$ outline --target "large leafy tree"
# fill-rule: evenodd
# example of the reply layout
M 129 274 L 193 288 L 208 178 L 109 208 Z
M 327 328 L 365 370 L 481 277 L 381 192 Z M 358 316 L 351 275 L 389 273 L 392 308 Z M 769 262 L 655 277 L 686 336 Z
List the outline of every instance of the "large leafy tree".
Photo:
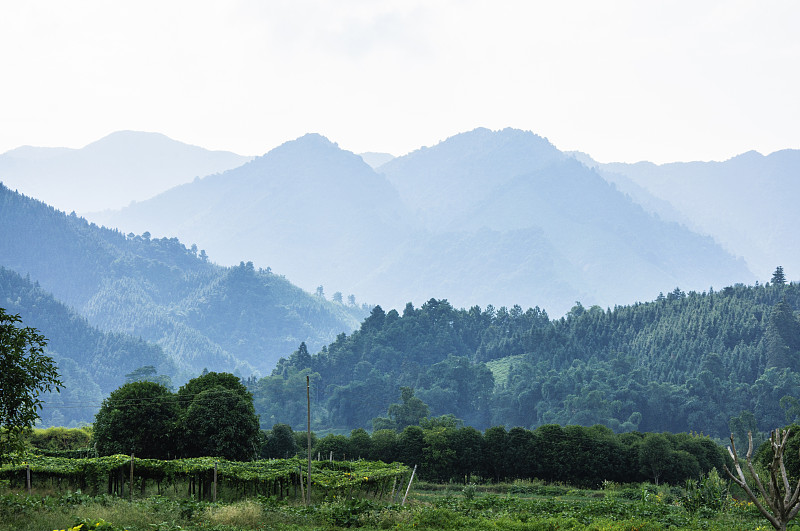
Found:
M 660 433 L 648 433 L 639 447 L 638 458 L 642 473 L 645 474 L 649 473 L 653 479 L 654 483 L 658 485 L 659 479 L 667 470 L 674 458 L 672 450 L 669 442 L 665 435 Z
M 142 458 L 164 459 L 175 456 L 178 452 L 175 437 L 179 411 L 175 395 L 164 385 L 148 381 L 139 381 L 125 384 L 113 392 L 104 401 L 95 418 L 94 427 L 94 436 L 98 452 L 104 455 L 123 454 L 133 453 Z
M 99 451 L 104 454 L 127 453 L 132 452 L 139 456 L 153 458 L 216 456 L 232 460 L 248 460 L 256 457 L 259 446 L 259 422 L 254 410 L 252 397 L 238 377 L 228 373 L 207 373 L 190 381 L 175 394 L 160 383 L 145 381 L 127 383 L 110 394 L 96 416 L 94 429 Z
M 205 372 L 200 376 L 192 379 L 180 388 L 177 393 L 180 405 L 185 409 L 190 406 L 194 398 L 204 391 L 217 387 L 221 387 L 233 391 L 239 395 L 244 399 L 248 399 L 252 401 L 252 396 L 243 383 L 240 378 L 230 373 L 220 372 Z
M 52 358 L 44 354 L 47 341 L 35 328 L 18 326 L 22 319 L 17 315 L 9 315 L 0 307 L 0 462 L 9 454 L 22 448 L 23 443 L 20 437 L 24 431 L 30 429 L 39 416 L 38 412 L 42 405 L 41 393 L 54 390 L 59 391 L 63 385 L 60 379 L 56 365 Z
M 256 458 L 259 448 L 259 421 L 254 411 L 252 398 L 246 399 L 233 390 L 217 386 L 201 392 L 194 397 L 183 418 L 185 433 L 184 445 L 185 453 L 189 457 L 212 456 L 241 461 Z
M 182 410 L 181 416 L 182 430 L 182 453 L 188 457 L 211 456 L 223 457 L 232 460 L 248 460 L 256 457 L 260 446 L 259 442 L 260 430 L 258 417 L 255 413 L 252 395 L 238 377 L 229 373 L 208 372 L 182 385 L 177 394 L 179 403 Z

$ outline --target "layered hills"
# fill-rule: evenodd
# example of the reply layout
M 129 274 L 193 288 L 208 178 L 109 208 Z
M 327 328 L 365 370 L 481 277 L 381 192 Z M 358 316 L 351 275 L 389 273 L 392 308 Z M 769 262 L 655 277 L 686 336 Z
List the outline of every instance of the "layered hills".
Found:
M 764 278 L 779 264 L 793 271 L 800 270 L 800 237 L 795 229 L 800 223 L 800 213 L 794 205 L 794 198 L 800 194 L 800 181 L 797 177 L 800 170 L 800 150 L 783 150 L 767 155 L 751 151 L 721 162 L 680 162 L 657 165 L 649 162 L 600 164 L 590 159 L 585 161 L 607 179 L 663 219 L 677 220 L 700 233 L 712 235 L 729 252 L 743 257 L 751 271 Z
M 125 375 L 143 367 L 151 367 L 153 372 L 172 379 L 177 376 L 177 364 L 158 346 L 124 333 L 104 332 L 90 325 L 86 319 L 45 291 L 39 284 L 0 266 L 0 305 L 8 314 L 23 316 L 23 326 L 37 328 L 47 339 L 46 353 L 55 360 L 64 387 L 59 393 L 48 392 L 44 398 L 45 406 L 40 414 L 43 425 L 72 426 L 92 422 L 94 415 L 105 396 L 125 382 Z
M 313 429 L 366 428 L 400 398 L 400 386 L 412 387 L 435 415 L 452 414 L 472 425 L 604 424 L 618 431 L 701 431 L 721 436 L 732 427 L 766 429 L 800 417 L 800 331 L 798 286 L 779 278 L 760 286 L 749 269 L 790 263 L 778 242 L 792 240 L 786 198 L 743 200 L 749 171 L 757 188 L 792 189 L 793 153 L 748 154 L 724 163 L 601 165 L 584 155 L 562 153 L 543 138 L 526 131 L 477 129 L 401 157 L 354 155 L 318 134 L 306 135 L 232 169 L 178 182 L 150 199 L 81 219 L 0 185 L 0 305 L 43 332 L 69 386 L 61 396 L 48 398 L 49 423 L 85 422 L 69 403 L 91 404 L 144 367 L 180 382 L 206 369 L 246 375 L 265 429 L 281 421 L 300 427 L 305 420 L 305 375 L 310 376 L 314 395 Z M 702 199 L 681 200 L 679 173 L 712 205 L 701 216 Z M 17 158 L 56 158 L 69 150 L 15 149 Z M 739 205 L 747 212 L 731 223 L 747 237 L 725 236 L 725 223 L 738 215 L 724 205 Z M 776 208 L 770 221 L 762 219 L 769 204 Z M 356 297 L 382 307 L 355 304 Z
M 223 151 L 212 151 L 175 141 L 161 134 L 119 130 L 80 149 L 31 147 L 25 146 L 0 154 L 0 181 L 7 187 L 43 201 L 66 212 L 75 211 L 79 213 L 121 208 L 134 201 L 144 200 L 170 188 L 198 177 L 223 171 L 243 164 L 252 158 Z
M 188 183 L 119 211 L 90 216 L 104 225 L 198 242 L 222 263 L 233 264 L 245 257 L 257 265 L 285 272 L 289 279 L 308 290 L 321 286 L 391 308 L 402 308 L 405 303 L 443 297 L 460 307 L 476 304 L 538 306 L 561 315 L 576 301 L 607 306 L 644 299 L 674 287 L 699 289 L 755 280 L 745 264 L 709 238 L 649 213 L 594 171 L 532 133 L 510 129 L 495 131 L 478 129 L 393 159 L 374 170 L 362 159 L 317 134 L 290 141 L 243 166 Z
M 205 368 L 234 372 L 244 375 L 269 372 L 277 360 L 305 341 L 312 349 L 319 349 L 338 334 L 354 329 L 367 310 L 358 306 L 332 302 L 305 292 L 281 276 L 242 261 L 238 266 L 222 267 L 212 263 L 204 251 L 194 246 L 187 248 L 175 238 L 151 238 L 150 234 L 134 235 L 99 227 L 73 214 L 69 215 L 0 185 L 0 265 L 29 277 L 45 290 L 86 318 L 89 324 L 103 330 L 128 334 L 158 345 L 174 365 L 179 378 L 196 375 Z M 46 328 L 41 331 L 47 338 L 50 330 Z M 10 296 L 0 292 L 0 300 Z

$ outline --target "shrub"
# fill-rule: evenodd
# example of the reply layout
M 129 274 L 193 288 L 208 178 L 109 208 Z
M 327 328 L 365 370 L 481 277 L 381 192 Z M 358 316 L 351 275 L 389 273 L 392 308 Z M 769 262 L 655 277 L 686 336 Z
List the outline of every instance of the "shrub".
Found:
M 687 480 L 685 494 L 680 500 L 681 505 L 690 513 L 694 514 L 702 509 L 715 513 L 723 509 L 726 505 L 729 497 L 727 483 L 720 478 L 716 469 L 714 467 L 706 476 L 701 478 L 699 482 L 696 480 Z

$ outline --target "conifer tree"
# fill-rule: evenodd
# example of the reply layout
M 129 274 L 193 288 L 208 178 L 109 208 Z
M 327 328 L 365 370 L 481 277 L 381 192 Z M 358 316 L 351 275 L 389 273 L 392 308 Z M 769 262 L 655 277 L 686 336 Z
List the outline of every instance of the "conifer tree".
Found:
M 778 266 L 772 276 L 771 283 L 774 285 L 785 285 L 786 282 L 784 272 L 782 266 Z

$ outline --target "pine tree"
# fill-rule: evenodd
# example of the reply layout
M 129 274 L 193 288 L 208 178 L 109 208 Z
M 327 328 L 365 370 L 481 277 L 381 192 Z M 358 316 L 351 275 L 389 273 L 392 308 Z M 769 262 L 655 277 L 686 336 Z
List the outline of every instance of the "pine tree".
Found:
M 774 285 L 785 285 L 786 281 L 784 273 L 782 266 L 778 266 L 772 276 L 771 283 Z

